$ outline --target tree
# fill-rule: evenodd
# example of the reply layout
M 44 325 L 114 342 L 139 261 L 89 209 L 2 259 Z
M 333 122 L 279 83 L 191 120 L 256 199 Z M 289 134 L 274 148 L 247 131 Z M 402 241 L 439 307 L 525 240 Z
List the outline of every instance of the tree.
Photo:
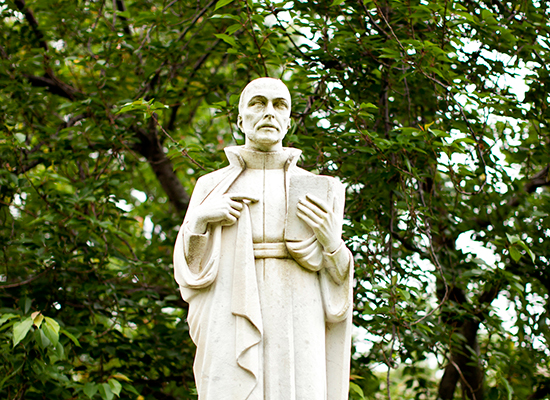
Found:
M 283 77 L 293 95 L 293 127 L 285 142 L 304 150 L 303 167 L 339 177 L 348 187 L 345 236 L 356 257 L 356 325 L 373 336 L 371 349 L 353 356 L 352 398 L 459 398 L 458 385 L 468 399 L 526 398 L 543 399 L 549 395 L 546 306 L 550 286 L 548 240 L 550 236 L 548 98 L 548 3 L 535 1 L 361 0 L 253 2 L 235 1 L 80 0 L 1 0 L 0 61 L 0 232 L 2 247 L 0 271 L 0 394 L 7 399 L 137 397 L 153 399 L 193 399 L 192 347 L 185 324 L 186 309 L 171 275 L 171 251 L 196 178 L 225 164 L 221 148 L 244 140 L 235 125 L 238 94 L 248 81 L 259 76 Z M 460 246 L 468 236 L 486 249 L 480 256 Z M 513 91 L 508 83 L 512 77 L 523 77 L 526 95 Z M 511 321 L 505 321 L 497 306 L 508 303 L 513 307 Z M 444 374 L 438 379 L 425 364 L 435 358 Z M 378 364 L 397 371 L 382 379 L 374 370 Z

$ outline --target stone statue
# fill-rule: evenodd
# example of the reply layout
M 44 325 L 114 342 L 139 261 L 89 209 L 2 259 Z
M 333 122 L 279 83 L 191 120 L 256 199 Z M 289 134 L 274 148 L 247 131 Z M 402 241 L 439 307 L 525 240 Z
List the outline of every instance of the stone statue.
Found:
M 343 400 L 348 398 L 351 336 L 353 257 L 341 239 L 344 199 L 344 187 L 334 178 L 315 175 L 296 166 L 300 150 L 282 147 L 282 140 L 290 126 L 291 95 L 282 81 L 270 78 L 259 78 L 249 83 L 242 92 L 239 104 L 238 126 L 246 136 L 245 145 L 225 148 L 229 166 L 201 177 L 196 184 L 189 208 L 176 241 L 174 256 L 175 277 L 184 300 L 189 303 L 188 321 L 191 337 L 197 347 L 194 371 L 199 400 Z

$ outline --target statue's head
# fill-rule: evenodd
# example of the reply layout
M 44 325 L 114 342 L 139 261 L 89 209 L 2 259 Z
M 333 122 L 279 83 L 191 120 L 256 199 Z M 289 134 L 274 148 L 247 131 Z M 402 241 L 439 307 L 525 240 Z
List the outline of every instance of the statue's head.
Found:
M 239 107 L 238 126 L 246 137 L 245 147 L 261 151 L 275 151 L 282 149 L 282 140 L 290 127 L 291 99 L 289 91 L 285 84 L 280 79 L 266 78 L 259 78 L 252 81 L 245 87 L 240 96 Z

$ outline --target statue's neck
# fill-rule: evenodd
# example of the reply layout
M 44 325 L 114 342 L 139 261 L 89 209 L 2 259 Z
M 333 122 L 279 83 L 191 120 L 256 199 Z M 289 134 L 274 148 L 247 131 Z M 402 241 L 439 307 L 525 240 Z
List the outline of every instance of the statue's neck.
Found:
M 267 152 L 254 150 L 249 148 L 241 147 L 239 149 L 239 153 L 246 165 L 246 169 L 283 169 L 288 159 L 291 157 L 292 153 L 285 149 L 281 149 L 278 151 L 273 151 Z

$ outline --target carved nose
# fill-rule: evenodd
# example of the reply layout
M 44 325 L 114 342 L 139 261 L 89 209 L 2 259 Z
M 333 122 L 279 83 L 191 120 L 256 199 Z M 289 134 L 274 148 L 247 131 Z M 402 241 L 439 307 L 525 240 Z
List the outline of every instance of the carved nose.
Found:
M 269 102 L 267 105 L 264 116 L 265 115 L 267 117 L 274 117 L 274 110 L 273 105 Z

